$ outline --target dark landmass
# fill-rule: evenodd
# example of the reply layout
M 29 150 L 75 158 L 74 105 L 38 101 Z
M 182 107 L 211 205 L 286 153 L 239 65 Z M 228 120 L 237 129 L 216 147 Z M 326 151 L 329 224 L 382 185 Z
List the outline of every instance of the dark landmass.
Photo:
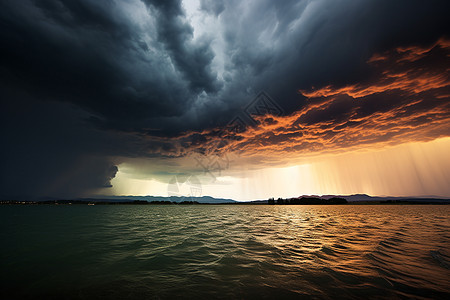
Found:
M 204 204 L 209 204 L 207 203 L 200 203 L 196 201 L 183 201 L 179 202 L 165 201 L 147 201 L 143 200 L 123 201 L 110 201 L 106 199 L 96 199 L 95 201 L 83 200 L 56 200 L 34 201 L 26 201 L 4 200 L 0 201 L 0 204 L 26 205 L 88 205 L 181 205 Z
M 379 196 L 371 196 L 364 194 L 356 194 L 352 195 L 324 195 L 319 198 L 326 199 L 336 197 L 343 198 L 350 202 L 380 202 L 393 201 L 402 202 L 400 201 L 414 202 L 418 201 L 419 202 L 449 202 L 450 198 L 441 197 L 437 196 L 431 196 L 409 197 L 399 197 L 385 196 L 387 197 Z M 315 196 L 311 195 L 311 197 L 319 197 Z
M 4 197 L 0 197 L 0 204 L 74 204 L 107 205 L 122 205 L 126 204 L 135 205 L 157 204 L 161 205 L 172 204 L 223 204 L 240 203 L 231 199 L 214 198 L 209 196 L 195 197 L 169 196 L 171 197 L 151 196 L 99 196 L 97 197 L 69 199 L 52 198 L 54 197 L 36 198 L 32 199 L 25 197 L 18 197 L 12 198 Z
M 229 199 L 214 198 L 209 196 L 199 197 L 164 197 L 142 196 L 116 196 L 105 198 L 58 199 L 50 198 L 44 198 L 31 200 L 23 199 L 17 199 L 13 200 L 7 199 L 0 200 L 0 204 L 7 205 L 105 205 L 220 205 L 297 205 L 378 205 L 431 204 L 439 204 L 441 205 L 450 204 L 450 199 L 436 198 L 417 198 L 395 197 L 373 197 L 365 195 L 335 196 L 328 195 L 324 196 L 302 196 L 295 198 L 277 199 L 271 198 L 267 200 L 243 201 L 237 201 Z
M 325 195 L 321 196 L 313 195 L 304 195 L 294 198 L 280 198 L 276 199 L 272 198 L 266 200 L 240 201 L 236 201 L 231 199 L 215 198 L 209 196 L 195 197 L 169 196 L 171 197 L 153 196 L 98 196 L 87 198 L 68 199 L 52 198 L 49 197 L 32 199 L 19 197 L 15 198 L 0 197 L 0 204 L 61 204 L 120 205 L 142 205 L 155 204 L 160 205 L 183 204 L 210 204 L 261 205 L 330 205 L 353 204 L 361 205 L 368 204 L 372 205 L 377 204 L 450 204 L 450 199 L 435 197 L 437 196 L 423 197 L 374 197 L 364 194 L 357 194 L 353 195 Z
M 282 205 L 330 205 L 347 204 L 348 202 L 347 200 L 343 198 L 335 197 L 327 199 L 316 197 L 301 197 L 297 198 L 290 198 L 286 199 L 278 198 L 276 201 L 273 197 L 268 200 L 268 204 L 275 205 L 275 204 Z
M 92 197 L 88 200 L 96 201 L 97 200 L 105 200 L 112 202 L 114 201 L 127 202 L 138 200 L 150 202 L 161 201 L 179 202 L 188 201 L 195 201 L 199 203 L 234 203 L 238 201 L 230 199 L 218 198 L 214 198 L 210 196 L 195 197 L 171 196 L 166 197 L 158 196 L 134 196 L 130 195 L 128 196 L 104 196 Z M 82 199 L 76 199 L 79 200 L 84 200 Z

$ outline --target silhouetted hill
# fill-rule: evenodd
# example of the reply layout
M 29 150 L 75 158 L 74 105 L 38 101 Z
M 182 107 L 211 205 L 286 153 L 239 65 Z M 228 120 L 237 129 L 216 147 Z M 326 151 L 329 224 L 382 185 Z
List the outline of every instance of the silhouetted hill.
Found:
M 9 198 L 1 197 L 0 204 L 136 204 L 140 205 L 153 204 L 250 204 L 254 205 L 275 204 L 291 204 L 308 205 L 319 204 L 323 205 L 330 204 L 427 204 L 450 204 L 450 199 L 446 198 L 432 197 L 374 197 L 364 194 L 356 194 L 354 195 L 329 195 L 317 196 L 311 195 L 285 199 L 279 198 L 276 201 L 273 197 L 267 200 L 241 201 L 237 201 L 230 199 L 216 198 L 208 196 L 198 197 L 172 197 L 150 196 L 99 196 L 88 198 L 69 199 L 53 198 L 49 197 L 34 199 L 30 199 L 23 197 Z
M 97 199 L 104 198 L 109 200 L 122 201 L 130 201 L 139 200 L 151 202 L 154 201 L 169 201 L 173 202 L 194 201 L 200 203 L 206 203 L 210 204 L 219 203 L 234 203 L 237 201 L 230 199 L 216 198 L 208 196 L 196 197 L 182 197 L 172 196 L 168 197 L 158 196 L 133 196 L 100 196 L 92 199 Z
M 126 204 L 126 203 L 133 204 L 144 204 L 151 203 L 156 204 L 179 203 L 183 202 L 190 203 L 209 204 L 232 203 L 237 203 L 237 201 L 230 199 L 214 198 L 209 196 L 197 197 L 179 197 L 171 196 L 173 197 L 151 196 L 133 196 L 98 196 L 86 198 L 67 199 L 48 197 L 35 199 L 19 198 L 6 198 L 1 201 L 12 201 L 44 203 L 53 203 L 57 202 L 62 204 L 75 203 L 93 203 Z
M 343 198 L 350 202 L 372 202 L 370 201 L 378 202 L 391 201 L 391 202 L 395 201 L 422 202 L 449 202 L 450 200 L 442 197 L 433 196 L 425 197 L 394 197 L 388 196 L 384 197 L 376 196 L 371 196 L 364 194 L 355 194 L 353 195 L 323 195 L 321 198 L 327 199 L 337 197 Z
M 343 204 L 347 203 L 360 204 L 450 204 L 450 199 L 435 197 L 374 197 L 364 194 L 357 194 L 353 195 L 344 195 L 346 196 L 326 195 L 321 196 L 315 195 L 305 195 L 294 198 L 289 198 L 285 199 L 279 198 L 276 201 L 273 197 L 265 201 L 269 204 L 302 204 L 306 205 L 319 204 Z

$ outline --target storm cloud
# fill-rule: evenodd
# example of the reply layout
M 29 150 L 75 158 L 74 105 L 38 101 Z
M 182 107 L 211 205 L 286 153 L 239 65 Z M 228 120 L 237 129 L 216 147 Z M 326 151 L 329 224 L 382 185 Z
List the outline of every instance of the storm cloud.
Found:
M 401 87 L 386 89 L 393 81 L 410 79 L 422 82 L 421 76 L 442 76 L 448 65 L 448 50 L 436 41 L 447 41 L 450 30 L 447 19 L 448 1 L 360 1 L 352 0 L 330 1 L 199 1 L 195 7 L 195 1 L 134 0 L 101 2 L 92 0 L 68 1 L 21 0 L 0 3 L 0 84 L 2 128 L 2 161 L 0 196 L 24 195 L 72 197 L 86 195 L 94 190 L 108 187 L 122 159 L 148 157 L 166 159 L 204 149 L 210 141 L 217 139 L 216 133 L 233 119 L 263 89 L 281 106 L 282 115 L 263 120 L 258 128 L 249 128 L 243 140 L 230 143 L 229 148 L 252 152 L 258 149 L 255 144 L 275 152 L 284 141 L 300 140 L 288 151 L 314 151 L 322 146 L 347 144 L 357 138 L 345 131 L 339 140 L 337 132 L 346 128 L 356 128 L 380 111 L 398 121 L 400 109 L 404 136 L 412 136 L 411 124 L 427 124 L 431 134 L 424 134 L 423 139 L 449 135 L 448 129 L 441 124 L 448 114 L 448 78 L 441 78 L 438 88 L 413 91 L 414 95 L 408 98 Z M 411 71 L 408 77 L 383 78 L 380 74 L 400 76 L 403 63 L 424 64 L 436 66 L 419 74 Z M 382 138 L 389 141 L 397 138 L 396 129 L 387 125 Z M 320 137 L 313 135 L 305 139 L 315 128 L 322 130 Z M 406 60 L 395 63 L 394 52 Z M 266 126 L 269 130 L 247 137 Z M 379 142 L 379 138 L 365 140 L 368 144 Z M 368 99 L 354 103 L 358 95 Z M 376 87 L 382 88 L 382 94 L 373 92 Z M 360 117 L 349 120 L 354 113 Z M 426 49 L 434 49 L 430 56 Z M 413 61 L 417 55 L 426 55 Z M 285 124 L 275 130 L 276 124 Z M 417 88 L 421 85 L 409 82 Z M 301 125 L 303 130 L 294 129 Z

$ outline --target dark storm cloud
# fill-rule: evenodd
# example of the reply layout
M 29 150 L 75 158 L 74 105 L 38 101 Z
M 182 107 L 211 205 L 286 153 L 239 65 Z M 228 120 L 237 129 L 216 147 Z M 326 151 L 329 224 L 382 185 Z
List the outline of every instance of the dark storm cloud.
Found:
M 305 107 L 305 97 L 298 91 L 329 86 L 342 87 L 373 80 L 374 72 L 367 62 L 374 54 L 400 47 L 429 45 L 450 32 L 447 20 L 448 1 L 360 1 L 352 0 L 330 1 L 217 1 L 201 0 L 198 13 L 212 15 L 216 31 L 200 35 L 180 1 L 146 0 L 98 2 L 93 0 L 67 1 L 1 1 L 0 6 L 0 89 L 2 101 L 3 144 L 2 157 L 7 162 L 2 169 L 2 194 L 12 194 L 18 190 L 25 194 L 36 193 L 42 195 L 78 195 L 97 187 L 108 186 L 119 157 L 132 157 L 184 155 L 207 140 L 212 129 L 225 125 L 261 90 L 266 90 L 289 115 Z M 328 118 L 343 126 L 356 126 L 351 122 L 341 124 L 350 104 L 344 100 L 332 104 L 323 112 L 311 113 L 304 122 L 314 125 Z M 369 115 L 378 110 L 391 110 L 389 103 L 379 100 L 360 108 L 360 113 Z M 268 144 L 275 143 L 288 137 L 271 136 L 264 141 Z
M 214 14 L 216 17 L 220 15 L 225 9 L 225 3 L 221 0 L 200 0 L 201 9 L 211 14 Z
M 251 4 L 241 3 L 238 9 L 249 13 L 236 14 L 231 10 L 221 13 L 221 19 L 225 26 L 230 63 L 227 69 L 232 76 L 240 78 L 240 81 L 234 81 L 236 90 L 251 87 L 254 91 L 265 90 L 282 105 L 287 113 L 297 109 L 303 105 L 302 97 L 295 90 L 330 84 L 341 85 L 357 82 L 370 76 L 371 71 L 366 62 L 374 53 L 413 43 L 431 43 L 450 31 L 445 15 L 449 5 L 444 1 L 435 1 L 432 5 L 426 1 L 259 1 Z M 238 6 L 242 1 L 235 1 Z
M 211 73 L 210 65 L 214 55 L 207 40 L 197 44 L 190 43 L 193 37 L 193 28 L 187 21 L 180 1 L 174 0 L 167 1 L 147 0 L 144 2 L 151 7 L 156 9 L 157 28 L 158 40 L 164 44 L 174 63 L 184 75 L 190 86 L 194 92 L 216 92 L 219 87 L 216 78 L 216 74 Z
M 190 104 L 195 94 L 204 90 L 209 92 L 215 89 L 214 76 L 207 72 L 212 55 L 206 42 L 196 45 L 188 45 L 190 35 L 192 30 L 188 24 L 184 22 L 179 3 L 158 5 L 153 13 L 157 16 L 156 27 L 151 24 L 136 24 L 121 13 L 118 3 L 102 5 L 95 1 L 39 1 L 33 2 L 23 1 L 19 3 L 11 2 L 2 4 L 1 13 L 3 28 L 1 35 L 3 47 L 1 49 L 2 79 L 23 88 L 24 85 L 40 99 L 73 102 L 96 115 L 110 127 L 125 130 L 137 130 L 143 127 L 152 127 L 151 118 L 180 116 Z
M 110 186 L 110 181 L 115 175 L 115 164 L 108 157 L 107 143 L 112 145 L 116 142 L 101 134 L 92 130 L 80 123 L 80 119 L 86 114 L 81 111 L 77 110 L 64 103 L 38 103 L 26 100 L 26 95 L 14 93 L 5 94 L 5 89 L 2 94 L 5 99 L 14 100 L 4 104 L 0 113 L 2 130 L 0 153 L 2 160 L 2 166 L 0 170 L 1 184 L 0 196 L 4 197 L 17 196 L 55 196 L 66 197 L 81 195 L 80 193 Z

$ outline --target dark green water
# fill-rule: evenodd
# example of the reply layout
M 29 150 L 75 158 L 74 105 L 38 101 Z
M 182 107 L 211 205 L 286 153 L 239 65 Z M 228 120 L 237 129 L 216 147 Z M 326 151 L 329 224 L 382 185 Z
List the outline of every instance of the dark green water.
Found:
M 417 298 L 450 299 L 450 206 L 233 206 L 229 205 L 207 206 L 45 206 L 0 206 L 0 237 L 1 243 L 0 266 L 0 299 L 112 299 L 229 298 L 316 298 L 325 299 L 348 298 L 375 298 L 390 299 Z

